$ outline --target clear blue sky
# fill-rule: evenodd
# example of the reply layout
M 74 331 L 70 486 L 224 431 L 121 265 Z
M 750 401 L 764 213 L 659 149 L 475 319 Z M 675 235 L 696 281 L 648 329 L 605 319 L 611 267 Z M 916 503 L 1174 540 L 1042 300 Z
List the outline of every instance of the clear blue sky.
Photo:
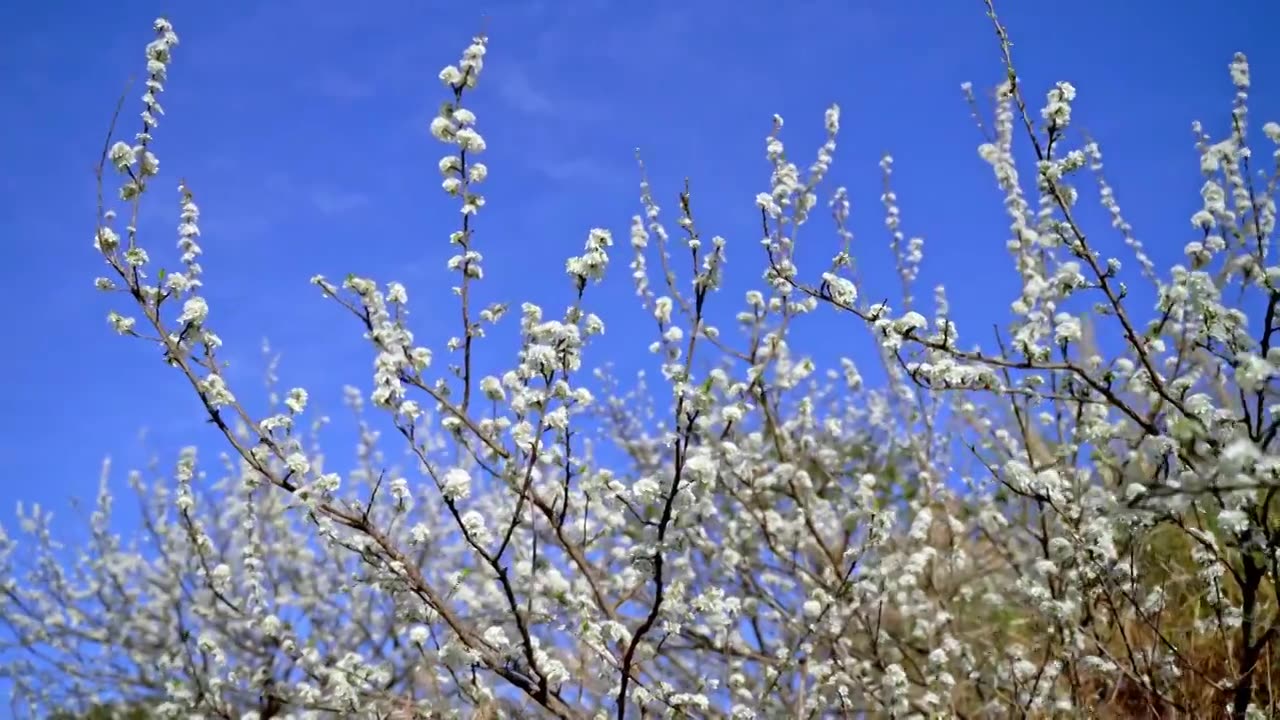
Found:
M 568 299 L 562 264 L 595 225 L 613 229 L 624 249 L 629 217 L 638 210 L 633 148 L 642 147 L 663 206 L 671 207 L 682 176 L 691 175 L 702 228 L 728 237 L 735 288 L 755 284 L 762 266 L 752 199 L 769 182 L 762 146 L 774 111 L 787 117 L 789 148 L 807 166 L 820 140 L 822 111 L 832 100 L 842 104 L 844 129 L 833 177 L 851 188 L 863 266 L 890 272 L 879 203 L 879 153 L 892 151 L 907 232 L 926 237 L 925 288 L 944 280 L 962 317 L 1002 320 L 1014 291 L 999 194 L 974 149 L 980 140 L 958 89 L 966 79 L 985 92 L 1002 78 L 997 46 L 980 0 L 624 2 L 456 2 L 68 3 L 8 3 L 0 13 L 0 115 L 6 171 L 0 178 L 0 280 L 9 317 L 0 365 L 0 514 L 8 525 L 18 498 L 63 508 L 70 495 L 93 496 L 102 456 L 115 455 L 118 475 L 156 451 L 169 463 L 177 446 L 197 440 L 212 448 L 193 397 L 150 346 L 114 336 L 104 319 L 113 302 L 90 287 L 103 268 L 90 243 L 95 216 L 92 170 L 112 107 L 126 79 L 139 74 L 153 16 L 168 12 L 182 40 L 172 68 L 156 145 L 163 171 L 146 215 L 154 258 L 174 247 L 178 176 L 188 178 L 202 208 L 211 322 L 226 340 L 242 394 L 256 392 L 261 337 L 284 352 L 283 383 L 311 388 L 315 405 L 339 415 L 342 384 L 368 385 L 370 358 L 356 328 L 306 282 L 316 272 L 339 278 L 352 271 L 408 284 L 420 335 L 439 346 L 457 325 L 445 265 L 457 207 L 438 190 L 441 149 L 425 128 L 443 94 L 435 74 L 456 59 L 485 14 L 491 42 L 485 77 L 472 103 L 489 146 L 490 179 L 477 240 L 488 261 L 483 299 L 539 300 L 558 311 Z M 1254 78 L 1253 128 L 1280 116 L 1280 4 L 1273 0 L 1049 3 L 1004 0 L 1002 10 L 1034 105 L 1053 80 L 1070 79 L 1080 91 L 1075 118 L 1101 141 L 1121 204 L 1155 255 L 1169 261 L 1188 239 L 1200 183 L 1189 124 L 1199 117 L 1221 134 L 1232 94 L 1225 66 L 1236 49 L 1250 54 Z M 605 289 L 591 292 L 611 332 L 596 358 L 630 363 L 652 337 L 632 295 L 623 252 Z M 848 324 L 821 332 L 843 352 L 866 355 L 865 335 Z M 133 88 L 126 106 L 131 129 L 140 91 Z M 145 446 L 136 437 L 143 426 L 153 430 Z

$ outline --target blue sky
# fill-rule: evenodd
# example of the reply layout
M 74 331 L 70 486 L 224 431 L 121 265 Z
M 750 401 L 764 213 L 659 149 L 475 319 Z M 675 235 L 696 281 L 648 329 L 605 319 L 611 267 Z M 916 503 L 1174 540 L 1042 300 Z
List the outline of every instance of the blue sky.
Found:
M 488 205 L 480 217 L 477 243 L 488 261 L 483 300 L 540 301 L 557 311 L 569 300 L 563 258 L 579 252 L 591 226 L 609 227 L 624 244 L 611 279 L 589 297 L 610 328 L 595 357 L 629 367 L 653 338 L 626 276 L 626 227 L 638 207 L 634 148 L 642 148 L 660 203 L 672 209 L 683 176 L 690 175 L 701 227 L 728 237 L 734 288 L 754 286 L 762 268 L 753 198 L 769 181 L 762 145 L 774 111 L 786 116 L 788 148 L 806 166 L 820 142 L 823 109 L 835 100 L 845 112 L 833 178 L 852 190 L 858 251 L 870 276 L 892 292 L 876 162 L 883 151 L 893 152 L 906 230 L 927 240 L 922 288 L 946 281 L 960 318 L 1004 321 L 1015 288 L 999 194 L 975 150 L 979 137 L 958 88 L 966 80 L 982 93 L 1001 80 L 998 48 L 980 0 L 839 1 L 347 3 L 327 1 L 247 3 L 21 3 L 0 9 L 0 119 L 8 172 L 0 178 L 0 287 L 6 288 L 10 339 L 0 357 L 0 519 L 21 499 L 63 508 L 70 495 L 93 496 L 103 455 L 117 458 L 116 479 L 157 451 L 167 464 L 182 443 L 212 444 L 192 396 L 151 347 L 113 335 L 104 318 L 115 302 L 90 287 L 103 268 L 92 247 L 94 196 L 92 170 L 112 107 L 127 78 L 139 75 L 152 17 L 168 12 L 181 38 L 163 102 L 168 112 L 156 134 L 163 175 L 145 213 L 146 244 L 165 257 L 176 241 L 177 179 L 187 177 L 201 206 L 211 322 L 224 337 L 242 395 L 260 388 L 259 344 L 265 336 L 284 354 L 283 384 L 309 387 L 315 406 L 338 415 L 343 384 L 369 385 L 371 359 L 354 325 L 306 283 L 310 275 L 358 273 L 407 283 L 419 334 L 439 348 L 457 324 L 446 262 L 457 206 L 440 192 L 436 163 L 443 150 L 425 130 L 443 93 L 435 75 L 485 22 L 492 41 L 484 78 L 471 103 L 489 145 Z M 1197 117 L 1221 135 L 1233 95 L 1225 68 L 1234 50 L 1249 53 L 1254 77 L 1253 127 L 1280 116 L 1280 4 L 1266 1 L 1005 3 L 1002 10 L 1033 105 L 1054 80 L 1069 79 L 1079 90 L 1075 121 L 1101 141 L 1113 186 L 1138 234 L 1167 265 L 1188 240 L 1200 182 L 1189 125 Z M 810 326 L 828 349 L 868 358 L 865 334 L 844 320 L 839 326 Z M 728 311 L 741 302 L 737 291 L 716 300 Z M 125 108 L 137 111 L 136 85 Z

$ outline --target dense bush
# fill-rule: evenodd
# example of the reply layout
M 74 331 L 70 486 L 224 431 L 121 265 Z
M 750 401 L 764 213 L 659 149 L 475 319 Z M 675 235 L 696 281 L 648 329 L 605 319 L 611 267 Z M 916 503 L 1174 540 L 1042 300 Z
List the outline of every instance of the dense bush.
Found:
M 147 58 L 142 132 L 104 147 L 99 185 L 117 183 L 119 203 L 102 201 L 95 243 L 110 271 L 96 286 L 120 299 L 114 330 L 159 347 L 227 443 L 219 456 L 183 450 L 173 472 L 131 475 L 144 518 L 136 536 L 118 536 L 108 525 L 113 501 L 105 479 L 90 523 L 91 541 L 69 562 L 39 508 L 21 517 L 24 545 L 0 533 L 4 670 L 33 714 L 120 700 L 147 705 L 159 716 L 244 717 L 1081 717 L 1272 717 L 1276 703 L 1280 518 L 1276 518 L 1280 268 L 1271 261 L 1280 152 L 1250 153 L 1247 60 L 1231 61 L 1231 133 L 1216 140 L 1196 126 L 1203 188 L 1181 265 L 1158 269 L 1135 238 L 1103 173 L 1101 147 L 1071 131 L 1074 87 L 1058 82 L 1038 109 L 1028 107 L 1003 26 L 990 11 L 1006 67 L 978 155 L 989 165 L 1011 223 L 1007 246 L 1022 285 L 1011 324 L 961 337 L 940 287 L 928 305 L 912 297 L 923 245 L 903 229 L 886 156 L 882 202 L 904 291 L 893 305 L 866 297 L 853 255 L 846 190 L 824 190 L 840 130 L 840 108 L 825 113 L 826 141 L 805 171 L 783 145 L 781 117 L 763 147 L 772 173 L 759 198 L 765 282 L 745 297 L 732 332 L 714 327 L 710 306 L 735 302 L 720 295 L 727 241 L 703 233 L 688 186 L 664 213 L 647 181 L 625 250 L 606 230 L 593 229 L 562 279 L 568 309 L 478 304 L 472 289 L 483 280 L 484 140 L 466 99 L 479 90 L 487 44 L 480 36 L 440 75 L 446 100 L 429 131 L 446 149 L 438 168 L 461 213 L 449 236 L 462 325 L 443 357 L 414 342 L 406 287 L 357 276 L 312 281 L 367 339 L 375 361 L 372 392 L 346 391 L 360 427 L 358 467 L 342 474 L 328 467 L 305 389 L 270 390 L 271 412 L 253 415 L 224 376 L 200 263 L 200 212 L 190 188 L 179 186 L 179 271 L 158 271 L 160 243 L 137 233 L 139 207 L 160 189 L 151 140 L 177 35 L 160 19 Z M 592 292 L 621 252 L 650 327 L 661 374 L 626 390 L 591 353 L 605 322 L 592 311 Z M 870 388 L 852 360 L 822 371 L 788 332 L 816 312 L 840 327 L 864 327 L 877 341 L 887 382 Z M 838 250 L 822 267 L 797 266 L 797 237 L 827 197 Z M 522 347 L 505 372 L 481 376 L 476 359 L 503 323 L 517 325 Z M 1088 233 L 1077 209 L 1091 193 L 1112 224 Z M 1112 232 L 1128 246 L 1126 262 L 1104 255 L 1096 236 Z M 384 455 L 383 426 L 409 454 L 403 464 Z M 1280 124 L 1265 123 L 1261 134 L 1280 145 Z

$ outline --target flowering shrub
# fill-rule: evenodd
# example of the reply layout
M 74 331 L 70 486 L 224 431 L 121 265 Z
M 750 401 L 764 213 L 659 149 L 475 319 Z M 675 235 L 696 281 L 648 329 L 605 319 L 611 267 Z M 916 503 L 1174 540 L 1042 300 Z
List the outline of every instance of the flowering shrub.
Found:
M 885 156 L 883 207 L 904 292 L 896 304 L 869 301 L 853 261 L 849 195 L 840 187 L 828 193 L 838 250 L 823 268 L 797 266 L 797 237 L 820 204 L 841 126 L 838 106 L 825 113 L 826 140 L 806 172 L 783 145 L 781 116 L 764 144 L 771 180 L 758 197 L 766 282 L 746 295 L 735 334 L 713 326 L 709 310 L 725 273 L 726 239 L 703 234 L 688 187 L 666 214 L 646 181 L 629 237 L 631 282 L 651 318 L 662 378 L 629 391 L 586 359 L 605 322 L 592 311 L 592 293 L 621 249 L 607 230 L 589 230 L 582 254 L 567 260 L 563 314 L 524 303 L 516 314 L 521 347 L 506 373 L 480 377 L 475 358 L 510 306 L 479 307 L 486 143 L 467 101 L 482 79 L 487 39 L 479 36 L 439 76 L 447 98 L 429 131 L 446 149 L 438 168 L 460 214 L 449 237 L 462 325 L 440 372 L 437 354 L 415 342 L 404 285 L 355 276 L 312 283 L 363 331 L 373 355 L 372 391 L 346 390 L 360 427 L 358 467 L 335 472 L 314 440 L 324 418 L 309 414 L 307 390 L 270 391 L 271 412 L 253 416 L 222 373 L 215 314 L 202 294 L 200 212 L 191 188 L 179 185 L 178 272 L 159 271 L 137 229 L 140 202 L 152 196 L 160 165 L 150 146 L 177 34 L 162 18 L 149 45 L 141 132 L 104 148 L 99 187 L 119 179 L 117 211 L 102 199 L 94 244 L 110 270 L 96 287 L 121 299 L 109 322 L 119 334 L 158 345 L 227 443 L 214 458 L 183 450 L 170 477 L 130 476 L 143 510 L 138 537 L 109 530 L 113 499 L 104 476 L 85 549 L 68 565 L 41 509 L 21 514 L 24 545 L 0 533 L 4 670 L 29 713 L 121 700 L 173 717 L 922 717 L 1266 717 L 1275 711 L 1280 545 L 1277 381 L 1280 265 L 1270 264 L 1280 163 L 1250 151 L 1247 60 L 1232 60 L 1231 133 L 1217 141 L 1195 126 L 1204 184 L 1184 262 L 1162 271 L 1145 255 L 1104 175 L 1101 147 L 1070 132 L 1075 88 L 1064 81 L 1051 88 L 1038 115 L 1027 104 L 1004 29 L 991 10 L 1007 70 L 978 155 L 990 166 L 1010 220 L 1009 252 L 1021 281 L 1012 321 L 987 341 L 964 347 L 941 287 L 927 310 L 912 296 L 923 243 L 905 234 Z M 824 372 L 786 338 L 793 325 L 819 310 L 875 336 L 888 381 L 869 388 L 850 359 Z M 1132 272 L 1103 253 L 1076 213 L 1088 182 L 1131 255 Z M 386 459 L 378 425 L 393 429 L 410 460 L 404 468 Z M 1153 302 L 1135 302 L 1125 280 L 1147 287 Z M 1266 123 L 1261 133 L 1280 146 L 1280 124 Z

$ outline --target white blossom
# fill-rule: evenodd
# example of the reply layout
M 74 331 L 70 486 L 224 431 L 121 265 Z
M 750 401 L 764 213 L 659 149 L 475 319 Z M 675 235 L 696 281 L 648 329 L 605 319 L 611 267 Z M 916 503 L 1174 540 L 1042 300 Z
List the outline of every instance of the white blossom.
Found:
M 162 169 L 154 139 L 178 39 L 171 24 L 158 19 L 140 59 L 141 123 L 105 143 L 93 244 L 117 332 L 177 382 L 162 389 L 164 434 L 199 434 L 214 452 L 182 451 L 127 476 L 128 521 L 116 522 L 120 485 L 107 464 L 94 500 L 61 524 L 41 505 L 18 504 L 16 523 L 0 529 L 0 668 L 21 718 L 88 711 L 94 703 L 123 699 L 161 717 L 1262 717 L 1269 709 L 1279 543 L 1272 495 L 1280 488 L 1280 264 L 1274 258 L 1279 123 L 1255 119 L 1248 59 L 1236 54 L 1225 67 L 1233 95 L 1215 122 L 1193 124 L 1196 153 L 1184 165 L 1200 194 L 1181 210 L 1177 197 L 1154 194 L 1162 211 L 1181 213 L 1169 267 L 1160 267 L 1119 200 L 1099 142 L 1072 127 L 1092 125 L 1070 81 L 1035 90 L 1016 68 L 1005 26 L 989 6 L 1002 68 L 991 94 L 961 88 L 981 129 L 980 170 L 998 193 L 996 240 L 1009 255 L 1003 270 L 970 247 L 956 263 L 927 265 L 915 207 L 973 180 L 937 165 L 926 193 L 897 186 L 906 161 L 883 153 L 876 186 L 835 184 L 842 108 L 832 104 L 810 129 L 818 133 L 815 155 L 774 115 L 740 242 L 724 230 L 696 177 L 675 189 L 640 168 L 640 208 L 589 226 L 565 273 L 532 296 L 510 295 L 534 280 L 555 230 L 545 211 L 519 214 L 519 189 L 494 177 L 494 198 L 518 200 L 514 235 L 483 215 L 489 172 L 477 109 L 500 111 L 482 84 L 487 38 L 477 36 L 441 71 L 430 134 L 441 143 L 442 226 L 414 233 L 409 275 L 436 266 L 445 282 L 410 309 L 407 283 L 350 274 L 341 283 L 311 277 L 336 317 L 318 328 L 311 361 L 347 354 L 345 327 L 367 352 L 362 380 L 343 388 L 346 413 L 320 414 L 330 400 L 292 385 L 310 366 L 269 359 L 257 394 L 243 375 L 242 349 L 209 329 L 210 304 L 220 317 L 259 318 L 268 295 L 227 278 L 236 263 L 219 262 L 217 274 L 202 267 L 201 211 L 185 181 L 178 186 L 176 247 L 153 241 L 149 185 Z M 75 413 L 116 413 L 151 392 L 111 364 L 82 363 L 109 392 Z M 992 228 L 935 217 L 932 231 L 979 249 Z M 576 109 L 555 105 L 571 163 L 589 138 Z M 976 283 L 1009 296 L 962 308 L 946 288 Z M 887 266 L 861 236 L 861 222 L 883 227 Z M 585 186 L 564 196 L 590 212 L 612 211 Z M 611 305 L 619 290 L 635 294 L 634 317 Z M 115 421 L 73 442 L 110 441 Z M 626 247 L 614 247 L 613 223 L 630 221 Z M 1156 128 L 1166 117 L 1132 108 L 1130 114 Z M 872 366 L 849 350 L 869 336 Z M 922 272 L 946 282 L 918 292 Z

